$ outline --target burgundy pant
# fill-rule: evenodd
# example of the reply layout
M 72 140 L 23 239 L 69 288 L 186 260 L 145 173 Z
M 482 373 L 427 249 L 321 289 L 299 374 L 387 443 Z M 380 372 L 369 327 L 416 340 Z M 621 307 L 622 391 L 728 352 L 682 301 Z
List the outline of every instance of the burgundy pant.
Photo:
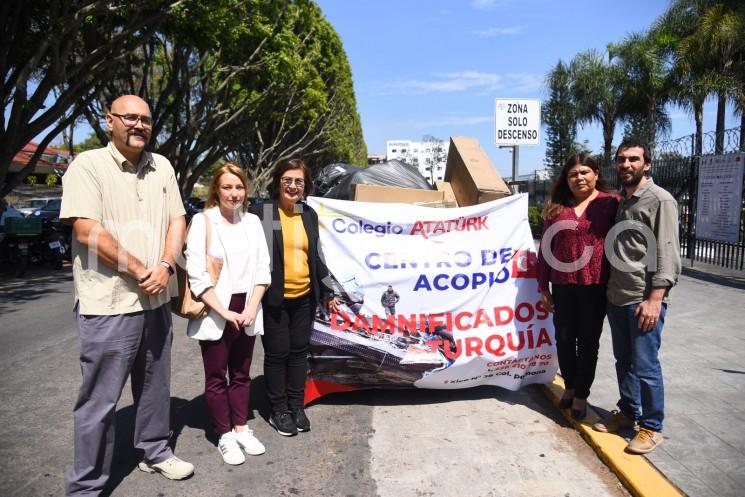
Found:
M 200 340 L 205 374 L 205 397 L 211 417 L 214 431 L 219 435 L 229 432 L 233 426 L 241 426 L 246 424 L 248 415 L 250 387 L 251 380 L 249 374 L 255 340 L 255 336 L 247 336 L 243 330 L 239 330 L 227 322 L 222 337 L 216 341 Z M 234 294 L 231 299 L 229 309 L 241 313 L 245 305 L 246 294 Z M 230 380 L 226 379 L 226 372 Z

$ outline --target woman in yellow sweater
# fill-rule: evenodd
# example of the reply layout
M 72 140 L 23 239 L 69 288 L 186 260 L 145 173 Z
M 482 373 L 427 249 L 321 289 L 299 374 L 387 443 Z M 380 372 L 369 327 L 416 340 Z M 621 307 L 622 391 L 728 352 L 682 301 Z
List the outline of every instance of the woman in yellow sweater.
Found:
M 272 196 L 271 201 L 252 207 L 252 211 L 261 219 L 272 256 L 272 274 L 271 283 L 263 299 L 264 319 L 264 333 L 262 340 L 265 355 L 264 370 L 267 391 L 272 411 L 268 422 L 283 436 L 292 436 L 310 430 L 310 423 L 303 409 L 305 384 L 307 376 L 309 341 L 317 305 L 323 301 L 334 310 L 337 303 L 322 282 L 329 273 L 319 254 L 318 214 L 304 203 L 304 197 L 314 191 L 309 167 L 300 159 L 289 159 L 277 164 L 269 189 Z

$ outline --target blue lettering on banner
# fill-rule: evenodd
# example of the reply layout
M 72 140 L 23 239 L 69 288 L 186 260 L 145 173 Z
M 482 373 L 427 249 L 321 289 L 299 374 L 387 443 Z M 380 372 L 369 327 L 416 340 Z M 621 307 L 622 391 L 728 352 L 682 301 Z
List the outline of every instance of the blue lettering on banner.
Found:
M 375 234 L 378 238 L 389 234 L 401 234 L 404 230 L 402 226 L 393 224 L 389 221 L 384 224 L 379 224 L 369 223 L 362 220 L 355 221 L 350 219 L 340 218 L 334 219 L 331 223 L 333 230 L 339 233 L 345 233 L 354 235 L 362 233 Z
M 490 287 L 498 283 L 503 283 L 510 278 L 510 273 L 508 267 L 503 267 L 500 271 L 484 273 L 480 272 L 476 272 L 469 274 L 460 273 L 453 275 L 441 273 L 434 276 L 430 279 L 426 274 L 422 274 L 418 277 L 413 289 L 413 291 L 425 290 L 428 291 L 445 291 L 450 289 L 459 290 L 471 289 L 475 290 L 485 285 Z

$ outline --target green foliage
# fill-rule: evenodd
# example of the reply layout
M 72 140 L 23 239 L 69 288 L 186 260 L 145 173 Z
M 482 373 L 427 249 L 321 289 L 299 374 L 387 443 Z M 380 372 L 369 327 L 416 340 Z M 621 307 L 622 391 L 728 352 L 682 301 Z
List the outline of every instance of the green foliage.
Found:
M 546 139 L 547 147 L 544 162 L 545 166 L 554 169 L 559 169 L 565 161 L 575 150 L 575 145 L 577 130 L 577 117 L 575 105 L 571 92 L 571 74 L 569 68 L 563 61 L 559 61 L 549 74 L 547 78 L 547 84 L 550 93 L 549 100 L 542 106 L 542 120 L 546 127 Z
M 578 53 L 570 63 L 571 73 L 568 84 L 571 89 L 577 120 L 580 124 L 595 122 L 602 126 L 604 143 L 603 162 L 609 162 L 615 123 L 624 121 L 624 135 L 633 134 L 653 144 L 668 133 L 671 125 L 667 109 L 670 102 L 692 113 L 696 126 L 695 152 L 700 155 L 702 148 L 703 106 L 706 99 L 714 95 L 718 98 L 716 149 L 722 149 L 726 100 L 733 102 L 745 130 L 745 56 L 745 3 L 741 0 L 673 0 L 667 11 L 647 30 L 629 35 L 619 42 L 608 44 L 608 61 L 594 50 Z M 547 80 L 550 93 L 549 112 L 551 119 L 547 119 L 549 148 L 546 160 L 548 166 L 555 164 L 561 148 L 559 141 L 570 136 L 569 118 L 560 119 L 567 101 L 558 91 L 564 74 L 561 60 L 549 73 Z M 741 144 L 745 139 L 745 131 L 741 131 Z
M 153 149 L 171 159 L 184 195 L 188 195 L 198 178 L 208 176 L 216 163 L 227 158 L 247 168 L 249 177 L 259 190 L 265 184 L 276 161 L 292 156 L 302 156 L 314 168 L 338 161 L 365 164 L 366 151 L 354 94 L 351 72 L 341 41 L 316 4 L 307 0 L 268 2 L 264 0 L 185 0 L 176 6 L 157 32 L 137 50 L 130 52 L 116 76 L 109 81 L 95 103 L 97 111 L 89 116 L 89 122 L 99 137 L 105 134 L 97 115 L 104 113 L 110 100 L 123 93 L 136 93 L 149 102 L 154 120 L 152 140 Z
M 49 173 L 48 175 L 47 173 L 45 180 L 45 184 L 48 186 L 56 186 L 58 183 L 59 179 L 57 175 L 53 173 Z
M 37 179 L 36 175 L 30 174 L 24 179 L 24 182 L 29 185 L 36 185 L 37 183 Z
M 610 164 L 612 151 L 612 141 L 617 123 L 622 117 L 622 110 L 621 103 L 623 98 L 626 81 L 626 76 L 618 66 L 612 63 L 609 56 L 607 61 L 603 54 L 594 50 L 578 53 L 570 63 L 572 97 L 576 106 L 577 117 L 580 123 L 596 123 L 601 126 L 603 134 L 603 155 L 600 163 L 606 166 Z
M 536 206 L 530 206 L 528 210 L 529 223 L 534 240 L 535 239 L 539 239 L 541 236 L 543 231 L 544 221 L 541 215 L 541 209 Z
M 86 139 L 79 143 L 74 145 L 74 149 L 75 153 L 77 153 L 102 147 L 103 145 L 96 134 L 91 132 Z

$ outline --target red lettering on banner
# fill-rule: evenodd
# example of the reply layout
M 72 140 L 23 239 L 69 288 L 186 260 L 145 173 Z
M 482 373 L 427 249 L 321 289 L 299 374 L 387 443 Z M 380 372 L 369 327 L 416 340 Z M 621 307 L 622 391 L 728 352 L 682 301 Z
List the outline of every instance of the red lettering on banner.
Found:
M 514 310 L 510 307 L 502 306 L 504 307 L 494 307 L 494 324 L 497 326 L 505 325 L 509 323 L 513 320 L 514 314 Z M 506 313 L 507 317 L 502 318 L 502 313 Z
M 477 337 L 466 337 L 465 340 L 465 352 L 467 356 L 473 356 L 471 355 L 481 356 L 482 354 L 481 348 L 483 344 L 481 339 Z
M 359 330 L 363 330 L 369 333 L 370 331 L 370 326 L 366 319 L 364 315 L 361 315 L 357 314 L 355 320 L 353 327 Z
M 351 320 L 348 314 L 342 310 L 337 313 L 331 313 L 330 318 L 330 326 L 332 331 L 338 331 L 348 329 L 351 325 Z M 342 324 L 337 323 L 339 318 L 343 319 L 342 320 Z
M 476 318 L 474 322 L 473 327 L 477 327 L 483 324 L 489 326 L 493 326 L 493 324 L 486 313 L 485 309 L 479 309 L 476 314 Z
M 539 332 L 538 340 L 535 347 L 539 347 L 543 345 L 547 345 L 551 346 L 552 344 L 550 337 L 546 328 L 541 328 Z
M 504 338 L 500 335 L 492 335 L 487 338 L 485 343 L 487 351 L 493 355 L 500 357 L 505 355 L 503 351 L 505 345 Z M 498 341 L 499 343 L 498 347 L 494 347 L 493 342 Z
M 469 325 L 463 325 L 460 320 L 465 317 L 469 319 L 474 315 L 468 311 L 464 311 L 459 313 L 455 317 L 455 323 L 456 329 L 462 331 L 470 329 L 473 326 Z
M 379 316 L 375 315 L 372 318 L 372 324 L 371 333 L 375 334 L 379 331 L 391 334 L 394 332 L 395 326 L 395 317 L 392 315 L 387 316 L 385 320 L 382 320 Z

